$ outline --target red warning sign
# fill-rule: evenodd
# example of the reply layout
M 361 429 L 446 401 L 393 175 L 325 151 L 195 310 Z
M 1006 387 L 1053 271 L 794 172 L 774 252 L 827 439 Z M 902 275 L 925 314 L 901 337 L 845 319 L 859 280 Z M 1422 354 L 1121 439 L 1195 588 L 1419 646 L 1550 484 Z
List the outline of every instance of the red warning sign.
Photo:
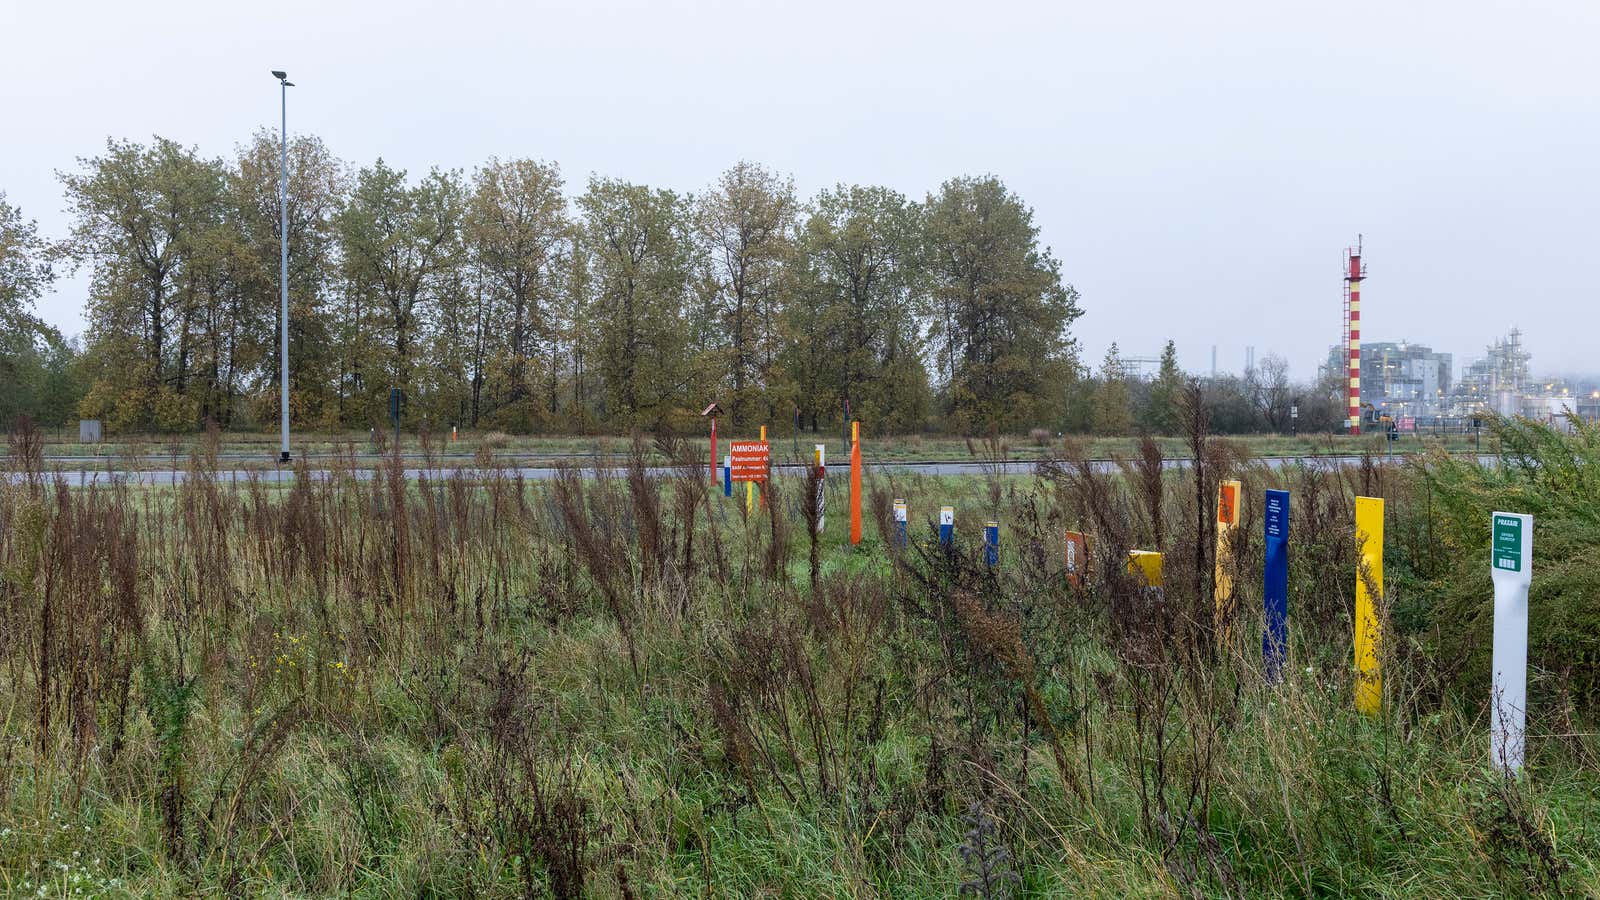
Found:
M 770 470 L 770 453 L 768 441 L 732 441 L 731 445 L 731 477 L 734 482 L 751 482 L 763 484 L 768 483 Z

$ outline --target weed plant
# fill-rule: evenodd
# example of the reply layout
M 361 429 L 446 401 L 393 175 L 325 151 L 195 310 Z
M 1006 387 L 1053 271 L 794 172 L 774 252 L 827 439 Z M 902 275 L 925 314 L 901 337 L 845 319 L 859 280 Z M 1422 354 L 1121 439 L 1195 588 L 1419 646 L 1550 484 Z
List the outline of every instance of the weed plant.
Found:
M 454 469 L 425 444 L 424 476 L 407 481 L 400 455 L 369 475 L 346 446 L 319 478 L 303 467 L 291 484 L 220 482 L 217 434 L 189 448 L 181 486 L 65 488 L 47 473 L 36 434 L 23 422 L 11 434 L 12 476 L 0 485 L 0 890 L 9 895 L 726 896 L 1479 896 L 1600 892 L 1600 781 L 1594 736 L 1600 438 L 1501 422 L 1502 465 L 1485 469 L 1438 454 L 1401 466 L 1271 467 L 1213 436 L 1190 397 L 1184 467 L 1147 441 L 1114 473 L 1091 464 L 1081 448 L 1049 440 L 1036 475 L 868 476 L 865 541 L 849 546 L 844 481 L 780 474 L 752 510 L 711 484 L 694 445 L 670 434 L 635 440 L 617 468 L 526 483 L 485 452 L 476 468 Z M 1528 768 L 1512 781 L 1487 766 L 1487 511 L 1494 507 L 1536 514 L 1535 639 Z M 1355 494 L 1385 497 L 1391 513 L 1382 714 L 1356 714 L 1350 636 L 1357 551 L 1351 511 Z M 1290 658 L 1281 683 L 1268 684 L 1260 665 L 1261 490 L 1292 490 Z M 1224 478 L 1245 482 L 1242 522 L 1228 546 L 1237 594 L 1218 615 L 1212 501 Z M 1062 571 L 1062 532 L 1090 533 L 1091 577 L 1073 589 Z M 1134 547 L 1165 553 L 1164 587 L 1137 583 L 1124 562 Z M 1003 523 L 1000 565 L 985 565 L 979 535 L 986 518 Z M 940 504 L 957 506 L 957 539 L 941 546 L 932 519 Z M 893 497 L 910 502 L 910 540 L 901 547 L 890 515 Z M 996 438 L 973 454 L 997 460 L 1007 451 Z M 685 462 L 665 475 L 646 462 L 660 456 Z

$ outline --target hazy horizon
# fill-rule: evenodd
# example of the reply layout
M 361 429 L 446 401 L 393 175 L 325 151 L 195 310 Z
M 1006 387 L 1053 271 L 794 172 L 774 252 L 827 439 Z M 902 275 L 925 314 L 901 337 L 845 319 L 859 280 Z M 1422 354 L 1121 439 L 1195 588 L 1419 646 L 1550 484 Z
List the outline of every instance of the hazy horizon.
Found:
M 1340 252 L 1363 233 L 1367 252 L 1363 340 L 1419 342 L 1453 354 L 1456 372 L 1516 325 L 1540 374 L 1600 373 L 1596 293 L 1587 263 L 1600 191 L 1593 164 L 1600 150 L 1600 5 L 1575 3 L 1341 4 L 1335 15 L 1264 3 L 1119 5 L 1116 9 L 1001 2 L 983 6 L 815 3 L 787 12 L 752 3 L 602 3 L 569 10 L 482 3 L 441 15 L 422 3 L 385 3 L 380 24 L 366 7 L 297 3 L 247 10 L 188 3 L 100 8 L 18 5 L 0 13 L 14 46 L 1 92 L 12 130 L 0 160 L 0 190 L 52 239 L 69 228 L 57 172 L 103 152 L 107 136 L 144 141 L 157 134 L 221 157 L 278 120 L 278 88 L 268 69 L 290 72 L 290 133 L 317 133 L 339 157 L 359 167 L 381 157 L 417 175 L 432 166 L 469 169 L 491 157 L 530 156 L 559 163 L 574 195 L 592 172 L 696 192 L 741 158 L 790 174 L 803 198 L 837 182 L 887 185 L 918 199 L 955 175 L 994 173 L 1027 202 L 1086 312 L 1073 328 L 1086 364 L 1095 365 L 1113 340 L 1127 356 L 1155 356 L 1170 336 L 1186 369 L 1209 372 L 1214 344 L 1222 371 L 1241 370 L 1247 346 L 1287 357 L 1297 378 L 1311 377 L 1340 331 Z M 39 315 L 69 334 L 83 331 L 84 272 L 39 302 Z

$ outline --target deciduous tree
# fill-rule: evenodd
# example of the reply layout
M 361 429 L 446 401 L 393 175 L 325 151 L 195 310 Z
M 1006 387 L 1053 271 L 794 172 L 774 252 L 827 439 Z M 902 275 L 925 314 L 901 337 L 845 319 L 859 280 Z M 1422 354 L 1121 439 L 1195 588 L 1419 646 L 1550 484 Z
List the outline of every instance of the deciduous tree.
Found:
M 1047 248 L 1040 248 L 1031 211 L 994 176 L 948 180 L 926 203 L 924 238 L 931 282 L 933 330 L 947 410 L 959 427 L 971 430 L 1014 427 L 1059 418 L 1076 350 L 1067 330 L 1079 314 L 1076 291 L 1061 281 L 1060 265 Z
M 353 324 L 360 330 L 376 324 L 384 338 L 385 351 L 379 360 L 365 359 L 366 341 L 358 342 L 353 360 L 355 389 L 373 414 L 373 402 L 391 386 L 414 390 L 419 340 L 423 337 L 453 269 L 460 261 L 460 229 L 466 201 L 458 173 L 434 170 L 414 185 L 408 184 L 405 172 L 391 168 L 381 160 L 359 172 L 351 196 L 337 220 L 347 290 L 358 300 Z M 377 377 L 389 383 L 369 386 L 367 379 Z M 363 301 L 372 320 L 359 311 Z
M 665 419 L 674 408 L 688 408 L 696 398 L 688 396 L 694 378 L 689 353 L 689 286 L 692 252 L 687 203 L 674 192 L 595 177 L 578 203 L 584 218 L 584 234 L 592 288 L 593 355 L 603 381 L 608 418 L 625 427 L 654 424 Z
M 729 415 L 736 426 L 768 419 L 782 403 L 775 365 L 781 346 L 780 317 L 792 273 L 797 206 L 792 182 L 750 162 L 739 162 L 696 202 L 695 220 L 711 307 L 720 321 L 718 349 L 726 362 Z

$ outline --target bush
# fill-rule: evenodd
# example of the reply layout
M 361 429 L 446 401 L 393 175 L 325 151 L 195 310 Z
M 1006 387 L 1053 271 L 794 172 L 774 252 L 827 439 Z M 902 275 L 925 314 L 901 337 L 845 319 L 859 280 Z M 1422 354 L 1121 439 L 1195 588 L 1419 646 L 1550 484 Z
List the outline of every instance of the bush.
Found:
M 1496 510 L 1534 515 L 1533 568 L 1529 623 L 1530 706 L 1561 709 L 1570 699 L 1587 718 L 1600 714 L 1600 425 L 1576 422 L 1570 432 L 1524 419 L 1496 419 L 1489 424 L 1501 448 L 1497 466 L 1479 466 L 1474 459 L 1433 452 L 1413 464 L 1419 480 L 1411 502 L 1399 508 L 1404 530 L 1424 536 L 1405 561 L 1419 594 L 1416 627 L 1427 633 L 1467 696 L 1487 698 L 1493 622 L 1493 590 L 1489 567 L 1490 514 Z

